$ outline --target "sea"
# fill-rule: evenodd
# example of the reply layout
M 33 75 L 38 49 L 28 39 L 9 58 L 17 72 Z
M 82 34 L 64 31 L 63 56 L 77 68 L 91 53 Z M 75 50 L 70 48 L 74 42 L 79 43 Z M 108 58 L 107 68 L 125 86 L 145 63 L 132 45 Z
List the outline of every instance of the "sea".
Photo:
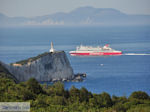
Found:
M 50 43 L 53 42 L 55 50 L 64 50 L 67 55 L 71 65 L 75 73 L 86 73 L 87 75 L 86 79 L 82 82 L 65 82 L 64 84 L 66 89 L 70 89 L 73 85 L 78 88 L 85 87 L 90 91 L 94 93 L 98 93 L 106 92 L 111 95 L 124 96 L 129 96 L 132 92 L 137 91 L 144 91 L 150 94 L 150 26 L 60 26 L 42 27 L 36 26 L 34 27 L 20 27 L 0 28 L 0 61 L 7 63 L 11 63 L 31 57 L 35 56 L 44 52 L 48 52 L 50 48 Z M 101 45 L 99 46 L 104 46 L 105 44 L 109 44 L 111 48 L 122 51 L 124 55 L 116 56 L 70 56 L 69 51 L 75 50 L 76 46 L 83 45 L 96 46 Z

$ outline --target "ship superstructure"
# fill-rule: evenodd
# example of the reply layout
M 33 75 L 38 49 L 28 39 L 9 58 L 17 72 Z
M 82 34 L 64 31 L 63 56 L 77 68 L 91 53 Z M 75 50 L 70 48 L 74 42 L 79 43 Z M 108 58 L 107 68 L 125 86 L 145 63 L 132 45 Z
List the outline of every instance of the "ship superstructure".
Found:
M 121 55 L 122 53 L 122 51 L 118 51 L 111 48 L 110 48 L 108 44 L 104 45 L 106 46 L 101 47 L 99 46 L 95 47 L 89 46 L 85 46 L 81 45 L 76 47 L 76 51 L 72 51 L 68 52 L 71 53 L 69 54 L 75 56 L 86 55 L 84 56 L 88 55 L 86 56 L 91 55 L 91 56 L 94 55 L 92 56 L 106 55 Z

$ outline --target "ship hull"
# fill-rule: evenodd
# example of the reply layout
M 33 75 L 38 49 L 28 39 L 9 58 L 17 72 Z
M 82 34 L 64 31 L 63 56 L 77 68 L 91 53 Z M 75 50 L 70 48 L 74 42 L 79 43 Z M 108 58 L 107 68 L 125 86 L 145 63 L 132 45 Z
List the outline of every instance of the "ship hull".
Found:
M 114 55 L 122 55 L 122 52 L 99 52 L 93 53 L 87 52 L 89 53 L 83 52 L 85 53 L 79 52 L 70 52 L 70 55 L 75 56 L 101 56 Z

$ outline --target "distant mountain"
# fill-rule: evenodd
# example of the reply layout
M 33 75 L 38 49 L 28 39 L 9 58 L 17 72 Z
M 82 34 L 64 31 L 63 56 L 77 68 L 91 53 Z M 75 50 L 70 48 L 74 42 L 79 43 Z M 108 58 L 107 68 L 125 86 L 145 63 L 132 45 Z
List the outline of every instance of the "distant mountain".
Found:
M 129 15 L 121 12 L 115 9 L 109 8 L 102 8 L 84 7 L 80 7 L 68 13 L 59 12 L 59 13 L 52 14 L 43 16 L 39 16 L 31 18 L 19 17 L 10 17 L 3 15 L 5 14 L 0 14 L 0 26 L 12 26 L 37 25 L 150 25 L 150 15 Z

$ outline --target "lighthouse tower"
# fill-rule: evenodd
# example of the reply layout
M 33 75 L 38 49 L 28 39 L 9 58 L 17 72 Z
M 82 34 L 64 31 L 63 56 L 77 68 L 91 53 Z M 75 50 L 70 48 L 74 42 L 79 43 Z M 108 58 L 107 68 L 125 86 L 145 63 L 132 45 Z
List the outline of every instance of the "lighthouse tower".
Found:
M 51 41 L 51 47 L 49 51 L 49 52 L 53 53 L 54 52 L 53 43 Z

